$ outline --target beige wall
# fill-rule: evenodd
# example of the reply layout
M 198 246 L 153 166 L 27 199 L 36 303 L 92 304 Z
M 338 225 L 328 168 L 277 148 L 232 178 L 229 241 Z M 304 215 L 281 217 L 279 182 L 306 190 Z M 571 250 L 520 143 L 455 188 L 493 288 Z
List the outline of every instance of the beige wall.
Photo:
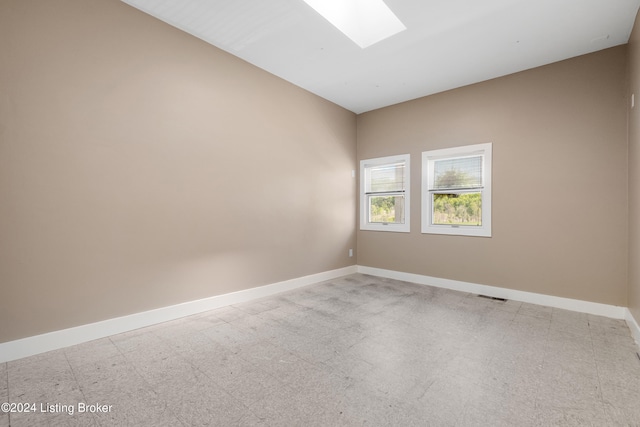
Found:
M 604 303 L 629 306 L 640 320 L 640 229 L 631 219 L 628 238 L 627 219 L 640 215 L 640 121 L 637 108 L 631 111 L 627 128 L 627 46 L 623 46 L 356 116 L 115 0 L 0 1 L 0 338 L 1 342 L 352 265 L 356 261 L 346 255 L 358 240 L 358 264 Z M 494 147 L 493 238 L 420 235 L 420 154 L 424 150 L 493 141 Z M 412 233 L 355 232 L 357 192 L 351 173 L 359 159 L 405 153 L 412 154 Z M 629 47 L 631 88 L 640 99 L 640 31 L 637 22 Z M 630 175 L 629 218 L 627 214 L 627 171 Z M 631 154 L 627 164 L 627 129 Z
M 358 160 L 407 153 L 411 154 L 411 232 L 407 234 L 364 231 L 358 231 L 358 264 L 368 266 L 621 306 L 627 305 L 627 182 L 626 45 L 374 111 L 358 116 Z M 493 238 L 434 235 L 420 234 L 421 151 L 485 142 L 493 142 Z
M 1 0 L 0 5 L 0 342 L 353 265 L 347 249 L 355 248 L 356 184 L 350 173 L 356 166 L 355 115 L 115 0 L 71 0 L 41 1 Z
M 629 203 L 630 207 L 629 214 L 629 284 L 628 305 L 636 321 L 640 323 L 640 191 L 640 14 L 636 18 L 635 24 L 628 45 L 630 93 L 635 93 L 635 107 L 629 110 Z

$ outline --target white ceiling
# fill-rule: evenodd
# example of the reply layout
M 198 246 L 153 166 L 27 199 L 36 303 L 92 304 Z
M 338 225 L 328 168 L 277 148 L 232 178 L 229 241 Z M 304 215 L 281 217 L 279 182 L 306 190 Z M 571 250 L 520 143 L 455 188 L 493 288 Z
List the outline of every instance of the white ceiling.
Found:
M 628 41 L 640 0 L 384 0 L 406 26 L 407 30 L 362 50 L 301 0 L 122 0 L 127 3 L 290 82 L 356 113 L 360 113 L 439 92 L 505 75 L 622 44 Z

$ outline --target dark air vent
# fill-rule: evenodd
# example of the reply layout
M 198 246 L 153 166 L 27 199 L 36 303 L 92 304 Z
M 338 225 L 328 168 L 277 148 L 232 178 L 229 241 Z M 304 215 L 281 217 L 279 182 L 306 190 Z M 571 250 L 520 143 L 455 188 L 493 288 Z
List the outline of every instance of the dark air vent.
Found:
M 503 298 L 494 297 L 483 295 L 478 295 L 478 297 L 494 300 L 499 301 L 506 302 L 507 300 Z

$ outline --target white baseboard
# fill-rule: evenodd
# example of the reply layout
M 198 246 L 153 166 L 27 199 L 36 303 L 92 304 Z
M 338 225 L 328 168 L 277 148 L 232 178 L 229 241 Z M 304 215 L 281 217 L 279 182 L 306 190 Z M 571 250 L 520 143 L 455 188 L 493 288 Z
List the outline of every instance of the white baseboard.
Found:
M 363 266 L 350 266 L 343 268 L 240 291 L 142 312 L 8 342 L 0 343 L 0 363 L 6 362 L 54 350 L 172 320 L 222 307 L 249 301 L 355 273 L 360 273 L 448 289 L 529 303 L 625 320 L 629 327 L 636 341 L 640 346 L 640 327 L 627 308 L 585 301 L 509 289 L 453 280 Z
M 633 316 L 630 310 L 626 308 L 626 316 L 625 318 L 626 322 L 637 345 L 640 347 L 640 327 L 637 321 Z
M 596 315 L 622 320 L 626 318 L 627 307 L 623 307 L 566 298 L 509 289 L 466 282 L 395 271 L 363 266 L 358 266 L 357 271 L 361 273 L 420 284 L 477 294 L 529 303 Z
M 61 330 L 7 342 L 0 344 L 0 363 L 6 362 L 66 347 L 168 321 L 222 307 L 249 301 L 320 282 L 333 279 L 358 272 L 356 265 L 343 268 L 315 274 L 267 285 L 231 293 L 170 306 Z

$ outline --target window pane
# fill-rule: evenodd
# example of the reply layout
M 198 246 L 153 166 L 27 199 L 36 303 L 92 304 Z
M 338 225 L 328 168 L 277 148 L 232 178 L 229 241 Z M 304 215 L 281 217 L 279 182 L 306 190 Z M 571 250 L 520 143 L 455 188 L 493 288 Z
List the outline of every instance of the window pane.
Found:
M 434 161 L 434 179 L 432 189 L 449 189 L 472 188 L 482 187 L 482 167 L 483 161 L 482 156 L 474 156 L 472 157 L 452 158 Z
M 373 166 L 369 168 L 370 179 L 368 192 L 402 191 L 405 187 L 405 167 L 404 163 L 395 163 L 397 164 L 392 164 L 377 166 Z
M 404 223 L 405 218 L 404 213 L 404 196 L 400 195 L 395 195 L 391 196 L 369 196 L 369 223 Z
M 433 207 L 432 224 L 437 225 L 449 225 L 478 226 L 482 226 L 482 193 L 477 192 L 471 193 L 461 193 L 433 194 Z

